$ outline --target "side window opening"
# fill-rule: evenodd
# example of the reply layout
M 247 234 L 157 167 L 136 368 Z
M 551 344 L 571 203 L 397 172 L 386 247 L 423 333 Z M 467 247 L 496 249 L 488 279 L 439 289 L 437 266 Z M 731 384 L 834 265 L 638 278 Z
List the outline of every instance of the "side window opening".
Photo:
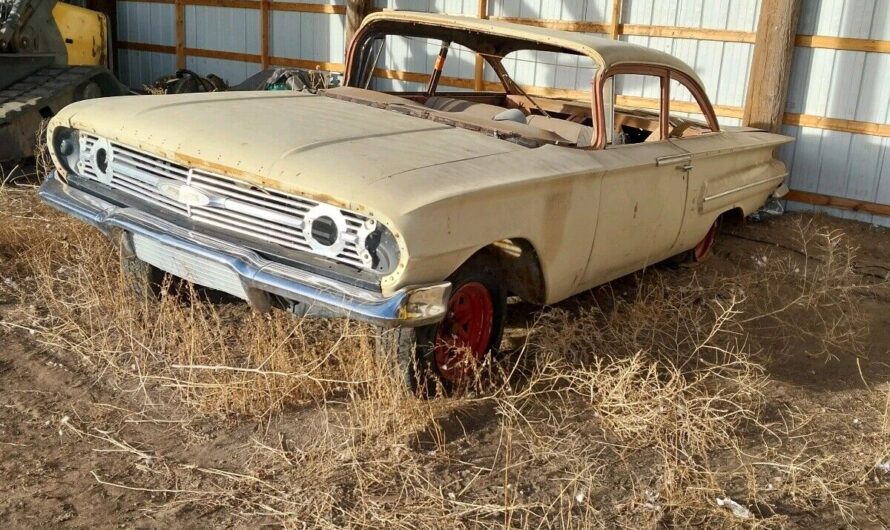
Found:
M 605 113 L 607 144 L 623 145 L 665 140 L 662 129 L 663 89 L 663 77 L 655 75 L 631 74 L 615 74 L 608 79 L 604 88 Z
M 686 138 L 714 132 L 708 122 L 707 117 L 699 102 L 686 85 L 676 78 L 670 78 L 669 127 L 671 138 Z

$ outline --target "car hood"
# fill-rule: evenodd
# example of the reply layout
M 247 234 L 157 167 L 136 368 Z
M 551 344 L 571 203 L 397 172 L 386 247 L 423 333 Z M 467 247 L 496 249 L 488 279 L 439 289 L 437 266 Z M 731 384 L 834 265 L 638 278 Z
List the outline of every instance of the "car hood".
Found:
M 181 163 L 347 207 L 361 202 L 362 189 L 385 178 L 390 186 L 399 186 L 397 177 L 430 167 L 527 149 L 516 144 L 471 131 L 374 107 L 318 95 L 287 92 L 231 92 L 225 93 L 107 98 L 76 103 L 63 110 L 55 122 L 91 132 Z

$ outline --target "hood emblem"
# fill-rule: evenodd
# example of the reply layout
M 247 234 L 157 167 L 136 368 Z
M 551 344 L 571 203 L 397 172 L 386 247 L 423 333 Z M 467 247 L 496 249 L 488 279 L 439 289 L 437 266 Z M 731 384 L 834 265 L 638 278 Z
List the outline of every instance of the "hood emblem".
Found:
M 159 182 L 156 186 L 159 192 L 165 196 L 179 203 L 192 207 L 203 207 L 208 206 L 213 198 L 201 190 L 183 183 L 175 182 Z

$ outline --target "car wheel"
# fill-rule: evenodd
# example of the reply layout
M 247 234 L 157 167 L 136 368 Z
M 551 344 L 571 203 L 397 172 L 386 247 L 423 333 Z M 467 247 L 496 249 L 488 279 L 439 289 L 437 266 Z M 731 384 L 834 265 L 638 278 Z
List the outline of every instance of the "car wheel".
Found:
M 713 223 L 704 237 L 694 248 L 684 252 L 667 260 L 667 262 L 676 265 L 693 265 L 705 261 L 712 255 L 714 247 L 719 230 L 719 219 Z
M 122 253 L 120 259 L 121 269 L 126 289 L 139 300 L 152 299 L 159 299 L 162 292 L 162 287 L 164 280 L 164 273 L 159 269 L 141 260 L 134 255 L 126 255 Z
M 712 254 L 714 245 L 715 244 L 719 227 L 719 220 L 716 220 L 711 226 L 703 239 L 697 244 L 695 248 L 691 250 L 691 261 L 697 263 L 702 262 L 709 258 Z
M 451 276 L 452 290 L 445 319 L 437 324 L 415 328 L 400 328 L 384 331 L 378 341 L 378 353 L 387 357 L 389 362 L 393 362 L 410 390 L 425 397 L 431 397 L 442 391 L 449 394 L 475 380 L 477 367 L 490 355 L 497 354 L 503 333 L 507 294 L 492 261 L 477 259 Z

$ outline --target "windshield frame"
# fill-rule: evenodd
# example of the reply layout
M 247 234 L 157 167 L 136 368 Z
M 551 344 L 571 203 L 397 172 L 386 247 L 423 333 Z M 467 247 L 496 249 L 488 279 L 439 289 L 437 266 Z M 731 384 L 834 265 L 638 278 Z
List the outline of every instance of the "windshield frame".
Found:
M 458 44 L 481 56 L 497 76 L 505 96 L 526 99 L 531 107 L 540 109 L 544 115 L 548 115 L 546 107 L 555 105 L 540 103 L 551 102 L 558 106 L 570 102 L 582 103 L 589 111 L 595 141 L 600 135 L 596 104 L 595 81 L 602 69 L 598 58 L 568 47 L 551 44 L 530 38 L 510 37 L 497 34 L 437 25 L 414 21 L 409 23 L 401 20 L 375 19 L 362 26 L 351 41 L 347 54 L 344 86 L 366 89 L 378 64 L 369 65 L 367 61 L 374 60 L 376 47 L 374 43 L 387 36 L 425 38 Z M 549 93 L 558 94 L 565 89 L 519 85 L 508 73 L 502 63 L 502 58 L 514 52 L 521 50 L 555 52 L 590 58 L 597 67 L 591 77 L 588 97 L 582 99 L 549 95 Z M 470 90 L 459 94 L 466 97 L 492 95 L 491 91 L 484 90 L 484 85 L 492 82 L 483 82 L 483 91 L 475 90 L 475 80 L 467 80 L 466 86 L 462 82 L 459 86 Z M 575 145 L 575 149 L 594 149 L 597 142 L 593 141 L 591 145 Z

